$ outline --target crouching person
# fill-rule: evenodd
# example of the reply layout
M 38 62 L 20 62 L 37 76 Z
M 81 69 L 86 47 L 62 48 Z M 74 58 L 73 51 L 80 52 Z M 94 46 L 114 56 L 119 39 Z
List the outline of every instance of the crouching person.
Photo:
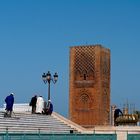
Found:
M 48 103 L 44 110 L 44 114 L 49 115 L 51 115 L 53 111 L 53 105 L 51 101 L 52 100 L 48 100 Z
M 114 126 L 118 126 L 117 118 L 121 115 L 122 117 L 123 115 L 123 114 L 121 110 L 115 106 L 114 117 Z

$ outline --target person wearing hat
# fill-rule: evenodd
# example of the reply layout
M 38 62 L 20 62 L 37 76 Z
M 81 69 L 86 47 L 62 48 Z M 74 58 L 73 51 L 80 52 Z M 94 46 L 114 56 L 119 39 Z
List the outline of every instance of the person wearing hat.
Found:
M 51 115 L 53 111 L 53 105 L 50 99 L 49 102 L 49 114 Z
M 8 117 L 12 117 L 11 116 L 13 110 L 14 98 L 14 93 L 12 93 L 5 98 L 6 106 L 6 110 L 5 108 L 6 112 L 6 114 Z
M 53 105 L 51 101 L 52 100 L 48 100 L 48 115 L 51 115 L 53 111 Z

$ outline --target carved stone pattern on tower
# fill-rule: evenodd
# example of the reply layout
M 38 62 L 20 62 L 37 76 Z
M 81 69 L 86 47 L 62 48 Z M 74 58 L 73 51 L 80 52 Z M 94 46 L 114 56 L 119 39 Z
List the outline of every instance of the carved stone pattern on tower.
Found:
M 110 73 L 110 60 L 109 56 L 106 52 L 102 52 L 101 59 L 101 69 L 102 73 L 101 73 L 103 77 L 104 75 L 105 80 L 107 78 Z
M 109 88 L 110 84 L 109 83 L 110 79 L 109 74 L 110 76 L 110 56 L 108 52 L 103 51 L 102 53 L 101 51 L 101 70 L 102 86 L 102 91 L 103 89 L 102 94 L 103 92 L 102 98 L 103 98 L 102 100 L 104 105 L 104 109 L 105 107 L 106 109 L 104 113 L 106 117 L 107 116 L 105 120 L 105 122 L 109 122 L 109 102 L 110 98 L 109 100 L 110 94 L 109 96 L 110 90 L 110 86 Z
M 84 89 L 83 89 L 81 90 L 80 90 L 75 99 L 76 104 L 75 109 L 79 111 L 87 111 L 91 109 L 91 105 L 93 104 L 91 104 L 93 101 L 92 97 L 88 91 Z
M 94 82 L 95 72 L 95 48 L 93 47 L 77 47 L 75 50 L 75 58 L 74 63 L 75 61 L 74 68 L 74 72 L 75 86 L 78 87 L 92 87 Z

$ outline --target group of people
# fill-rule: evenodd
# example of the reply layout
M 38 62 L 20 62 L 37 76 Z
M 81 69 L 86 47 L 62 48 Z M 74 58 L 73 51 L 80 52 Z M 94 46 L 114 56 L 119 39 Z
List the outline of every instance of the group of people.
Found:
M 51 101 L 52 100 L 48 100 L 48 104 L 46 101 L 45 102 L 42 96 L 38 96 L 38 98 L 36 94 L 34 97 L 32 97 L 30 102 L 29 105 L 32 106 L 32 113 L 42 114 L 51 115 L 53 111 L 53 105 Z M 6 109 L 5 117 L 11 117 L 12 111 L 13 111 L 14 97 L 14 93 L 12 93 L 5 98 L 6 107 L 5 111 Z M 116 126 L 118 125 L 116 119 L 117 121 L 117 118 L 121 115 L 123 115 L 122 111 L 118 108 L 115 105 L 114 118 L 114 125 Z
M 52 100 L 48 100 L 48 104 L 46 101 L 45 102 L 42 96 L 38 96 L 38 98 L 36 94 L 34 97 L 32 97 L 30 102 L 29 105 L 32 106 L 32 113 L 42 114 L 51 115 L 53 111 L 53 105 L 51 101 Z
M 42 114 L 51 115 L 53 111 L 53 105 L 51 101 L 52 100 L 48 100 L 48 104 L 46 101 L 45 102 L 42 96 L 38 96 L 38 98 L 36 94 L 34 97 L 32 97 L 29 105 L 32 106 L 32 113 Z M 4 116 L 7 117 L 11 117 L 13 109 L 14 99 L 14 93 L 10 93 L 10 95 L 8 95 L 5 99 L 6 107 L 5 109 L 6 111 Z

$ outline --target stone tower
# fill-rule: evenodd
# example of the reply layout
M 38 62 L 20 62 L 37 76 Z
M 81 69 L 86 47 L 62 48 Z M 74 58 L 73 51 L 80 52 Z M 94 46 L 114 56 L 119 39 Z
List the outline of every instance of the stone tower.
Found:
M 81 126 L 88 127 L 92 127 L 95 125 L 105 125 L 109 124 L 110 120 L 110 50 L 101 46 L 102 45 L 91 45 L 89 46 L 79 46 L 71 47 L 70 50 L 70 66 L 69 97 L 69 116 L 72 121 L 81 125 Z

